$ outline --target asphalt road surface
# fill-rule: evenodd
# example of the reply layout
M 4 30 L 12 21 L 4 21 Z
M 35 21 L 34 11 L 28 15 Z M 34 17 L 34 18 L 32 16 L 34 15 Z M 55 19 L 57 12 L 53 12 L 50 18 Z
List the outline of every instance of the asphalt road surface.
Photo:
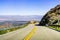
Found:
M 34 24 L 30 24 L 26 27 L 21 29 L 15 30 L 17 31 L 10 32 L 6 34 L 2 35 L 0 35 L 0 40 L 23 40 L 26 35 L 31 31 L 34 26 Z
M 30 39 L 31 40 L 60 40 L 60 32 L 50 29 L 47 27 L 41 26 L 37 26 L 36 25 L 37 29 Z
M 36 30 L 31 37 L 30 40 L 60 40 L 60 32 L 53 30 L 47 27 L 41 26 L 36 26 Z M 34 24 L 30 24 L 26 27 L 21 29 L 15 30 L 17 31 L 10 32 L 6 34 L 0 35 L 0 40 L 24 40 L 24 36 L 25 38 L 28 33 L 29 35 L 29 31 L 30 33 L 31 31 L 34 27 Z

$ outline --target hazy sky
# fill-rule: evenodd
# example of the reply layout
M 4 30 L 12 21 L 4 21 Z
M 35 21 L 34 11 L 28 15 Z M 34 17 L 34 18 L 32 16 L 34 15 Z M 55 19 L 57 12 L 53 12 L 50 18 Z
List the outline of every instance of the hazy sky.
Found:
M 59 4 L 60 4 L 60 0 L 0 0 L 0 15 L 43 15 L 50 9 L 54 7 Z

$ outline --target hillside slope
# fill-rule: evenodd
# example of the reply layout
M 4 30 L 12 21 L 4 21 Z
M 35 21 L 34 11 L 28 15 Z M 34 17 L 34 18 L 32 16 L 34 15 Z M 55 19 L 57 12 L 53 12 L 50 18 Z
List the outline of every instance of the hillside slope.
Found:
M 58 23 L 58 20 L 60 20 L 60 4 L 55 7 L 49 10 L 43 17 L 39 24 L 40 25 L 44 25 L 49 24 L 47 25 L 54 24 Z

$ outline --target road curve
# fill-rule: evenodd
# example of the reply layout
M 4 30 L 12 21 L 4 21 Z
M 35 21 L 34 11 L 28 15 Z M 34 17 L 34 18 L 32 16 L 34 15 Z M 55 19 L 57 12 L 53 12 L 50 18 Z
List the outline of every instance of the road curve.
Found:
M 47 28 L 49 27 L 39 26 L 35 26 L 36 28 L 35 33 L 34 31 L 33 36 L 32 34 L 29 40 L 60 40 L 60 32 Z M 21 29 L 15 30 L 17 31 L 10 32 L 6 34 L 2 35 L 0 35 L 0 40 L 24 40 L 24 38 L 25 38 L 27 34 L 29 34 L 30 31 L 31 33 L 32 28 L 33 30 L 34 24 L 30 24 L 26 27 Z
M 0 35 L 0 40 L 23 40 L 24 37 L 31 31 L 34 26 L 34 24 L 30 24 L 26 27 L 21 29 L 15 30 L 17 31 L 10 32 L 6 34 L 2 35 Z

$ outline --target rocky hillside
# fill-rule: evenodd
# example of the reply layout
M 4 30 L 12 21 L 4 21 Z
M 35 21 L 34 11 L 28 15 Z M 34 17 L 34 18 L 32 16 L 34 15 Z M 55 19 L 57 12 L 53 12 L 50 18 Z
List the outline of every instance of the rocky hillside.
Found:
M 60 22 L 60 4 L 55 7 L 49 10 L 43 17 L 39 24 L 40 25 L 46 25 L 57 24 L 58 22 L 59 20 Z

